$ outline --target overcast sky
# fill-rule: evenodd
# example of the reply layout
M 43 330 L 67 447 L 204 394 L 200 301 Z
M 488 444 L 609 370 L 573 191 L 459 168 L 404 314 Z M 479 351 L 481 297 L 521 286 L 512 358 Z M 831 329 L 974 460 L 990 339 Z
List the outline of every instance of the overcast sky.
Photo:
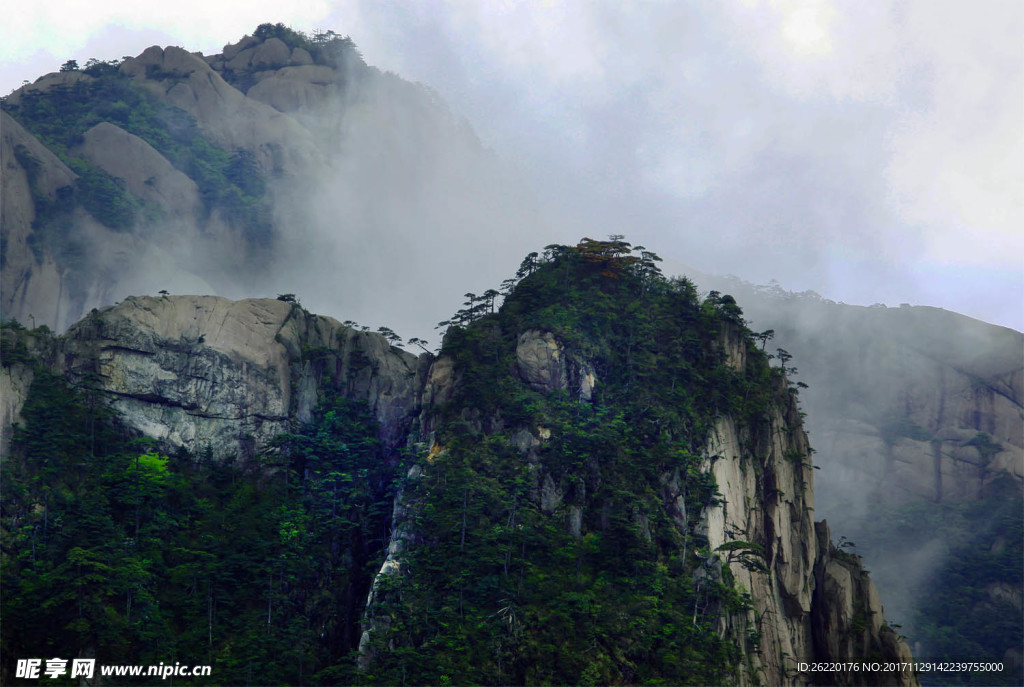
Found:
M 8 6 L 0 26 L 0 94 L 59 67 L 66 59 L 121 58 L 155 43 L 214 53 L 264 22 L 285 22 L 298 30 L 329 29 L 352 36 L 368 63 L 431 86 L 472 123 L 484 143 L 526 176 L 559 232 L 552 240 L 619 233 L 669 258 L 710 272 L 731 273 L 762 284 L 774 278 L 790 290 L 812 289 L 829 298 L 860 304 L 909 302 L 943 307 L 1024 330 L 1024 3 L 947 0 L 844 2 L 825 0 L 724 0 L 712 2 L 327 2 L 322 0 L 146 3 L 49 1 Z

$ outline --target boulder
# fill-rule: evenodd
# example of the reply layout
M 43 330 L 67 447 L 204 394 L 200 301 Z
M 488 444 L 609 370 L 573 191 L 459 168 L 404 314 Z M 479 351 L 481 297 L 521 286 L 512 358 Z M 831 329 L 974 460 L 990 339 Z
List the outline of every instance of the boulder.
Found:
M 530 330 L 520 335 L 516 351 L 517 369 L 522 380 L 535 390 L 541 392 L 550 392 L 567 388 L 568 383 L 564 360 L 563 347 L 550 332 L 541 332 L 537 330 Z
M 255 47 L 249 47 L 239 52 L 232 58 L 225 61 L 225 68 L 237 72 L 246 71 L 250 69 L 251 65 L 251 61 L 256 49 Z
M 259 40 L 250 35 L 246 35 L 236 43 L 225 45 L 222 51 L 222 57 L 226 62 L 237 56 L 239 52 L 259 44 Z
M 295 48 L 291 54 L 289 62 L 292 65 L 313 65 L 313 59 L 309 52 L 302 48 Z
M 520 378 L 535 390 L 544 393 L 560 390 L 573 390 L 581 401 L 591 401 L 597 382 L 597 378 L 592 366 L 589 362 L 572 353 L 566 353 L 562 344 L 549 332 L 542 332 L 538 330 L 530 330 L 520 335 L 516 351 L 517 368 Z
M 260 69 L 265 69 L 276 68 L 284 66 L 288 63 L 291 57 L 291 51 L 285 43 L 278 38 L 274 37 L 268 39 L 254 50 L 251 60 L 251 68 L 255 70 Z

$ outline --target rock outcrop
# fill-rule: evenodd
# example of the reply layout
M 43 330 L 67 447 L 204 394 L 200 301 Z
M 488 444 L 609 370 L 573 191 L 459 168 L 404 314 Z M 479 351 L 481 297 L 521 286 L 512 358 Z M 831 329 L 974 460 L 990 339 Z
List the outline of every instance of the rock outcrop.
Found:
M 906 644 L 893 628 L 886 623 L 879 595 L 866 570 L 862 567 L 859 557 L 839 549 L 832 543 L 827 523 L 823 521 L 815 524 L 818 552 L 814 568 L 815 585 L 811 621 L 815 655 L 825 660 L 845 664 L 864 661 L 908 664 L 914 661 Z M 845 669 L 832 674 L 814 676 L 817 684 L 852 684 L 896 685 L 908 683 L 891 672 L 856 669 Z
M 567 390 L 577 395 L 580 400 L 590 401 L 597 382 L 596 374 L 590 364 L 574 355 L 567 356 L 561 343 L 549 332 L 530 330 L 520 335 L 516 351 L 517 369 L 521 378 L 535 391 L 546 392 L 558 390 Z
M 120 67 L 120 71 L 167 103 L 180 108 L 194 117 L 205 135 L 215 144 L 227 151 L 242 149 L 251 152 L 266 173 L 304 177 L 309 168 L 323 162 L 323 151 L 310 131 L 293 119 L 265 104 L 246 97 L 244 93 L 230 84 L 202 58 L 175 46 L 163 48 L 154 45 L 135 58 L 125 60 Z
M 215 457 L 232 455 L 250 459 L 270 439 L 288 429 L 291 420 L 308 421 L 325 388 L 367 402 L 381 424 L 381 437 L 389 451 L 399 452 L 419 409 L 427 360 L 392 347 L 381 335 L 353 330 L 328 317 L 314 316 L 293 303 L 266 299 L 233 301 L 213 296 L 131 297 L 119 305 L 101 309 L 72 327 L 48 356 L 52 365 L 74 381 L 96 387 L 109 396 L 112 406 L 130 426 L 163 444 L 168 451 L 180 446 L 196 454 L 209 449 Z M 4 369 L 3 386 L 13 391 L 5 396 L 3 416 L 15 420 L 27 388 L 24 371 Z
M 196 223 L 201 206 L 200 192 L 194 181 L 177 169 L 156 150 L 142 139 L 108 122 L 101 122 L 85 132 L 81 145 L 72 151 L 117 179 L 121 179 L 133 195 L 159 208 L 164 216 L 161 220 L 174 219 Z
M 63 189 L 70 189 L 78 176 L 6 112 L 0 112 L 0 232 L 0 293 L 3 298 L 3 313 L 19 313 L 26 323 L 35 326 L 44 324 L 60 331 L 81 314 L 77 312 L 69 322 L 67 313 L 72 309 L 64 280 L 64 272 L 33 235 L 33 224 L 37 218 L 37 202 L 41 199 L 48 203 L 54 203 Z

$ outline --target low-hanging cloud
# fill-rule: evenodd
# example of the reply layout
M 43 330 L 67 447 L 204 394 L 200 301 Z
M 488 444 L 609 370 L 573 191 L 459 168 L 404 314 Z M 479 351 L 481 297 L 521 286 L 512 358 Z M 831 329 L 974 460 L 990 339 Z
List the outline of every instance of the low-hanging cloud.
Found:
M 395 4 L 360 3 L 344 17 L 366 37 L 360 40 L 370 60 L 432 84 L 477 126 L 486 141 L 521 165 L 555 224 L 594 233 L 624 233 L 664 253 L 713 271 L 734 273 L 762 283 L 774 277 L 793 289 L 812 288 L 834 298 L 859 302 L 929 302 L 956 308 L 980 318 L 1020 328 L 1024 325 L 1024 304 L 1020 300 L 1024 177 L 1024 54 L 1017 39 L 1024 23 L 1024 8 L 1015 3 L 908 2 L 856 6 L 824 1 L 762 2 L 753 0 L 704 6 L 591 3 L 568 11 L 521 5 L 472 7 L 438 4 L 414 11 Z M 992 266 L 987 277 L 957 266 Z

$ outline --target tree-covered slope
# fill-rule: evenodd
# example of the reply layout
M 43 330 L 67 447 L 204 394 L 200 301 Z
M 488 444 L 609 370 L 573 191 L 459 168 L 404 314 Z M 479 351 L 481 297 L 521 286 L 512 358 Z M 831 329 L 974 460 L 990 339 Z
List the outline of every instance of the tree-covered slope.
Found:
M 308 421 L 277 437 L 256 464 L 202 450 L 197 456 L 181 450 L 169 455 L 115 417 L 98 389 L 76 388 L 37 363 L 32 386 L 2 465 L 0 524 L 3 628 L 0 649 L 5 657 L 94 657 L 98 664 L 207 664 L 213 666 L 211 677 L 191 684 L 334 684 L 352 681 L 360 620 L 372 575 L 383 557 L 395 467 L 383 458 L 376 421 L 363 404 L 327 395 Z M 4 349 L 5 366 L 33 364 L 28 351 L 12 343 Z M 4 660 L 3 683 L 13 684 L 13 660 Z
M 386 683 L 621 683 L 718 684 L 726 682 L 788 682 L 796 678 L 799 656 L 815 654 L 811 624 L 816 544 L 810 522 L 810 455 L 783 367 L 770 367 L 733 298 L 716 294 L 702 301 L 686 279 L 665 280 L 657 268 L 658 256 L 613 237 L 609 242 L 586 239 L 577 246 L 549 246 L 544 256 L 528 256 L 497 310 L 494 291 L 470 298 L 450 322 L 421 421 L 430 450 L 410 470 L 398 507 L 389 556 L 374 585 L 361 650 L 366 679 Z M 892 632 L 885 648 L 865 635 L 849 645 L 854 654 L 881 656 L 897 647 Z M 740 483 L 716 484 L 715 474 L 734 475 L 716 464 L 736 466 Z

